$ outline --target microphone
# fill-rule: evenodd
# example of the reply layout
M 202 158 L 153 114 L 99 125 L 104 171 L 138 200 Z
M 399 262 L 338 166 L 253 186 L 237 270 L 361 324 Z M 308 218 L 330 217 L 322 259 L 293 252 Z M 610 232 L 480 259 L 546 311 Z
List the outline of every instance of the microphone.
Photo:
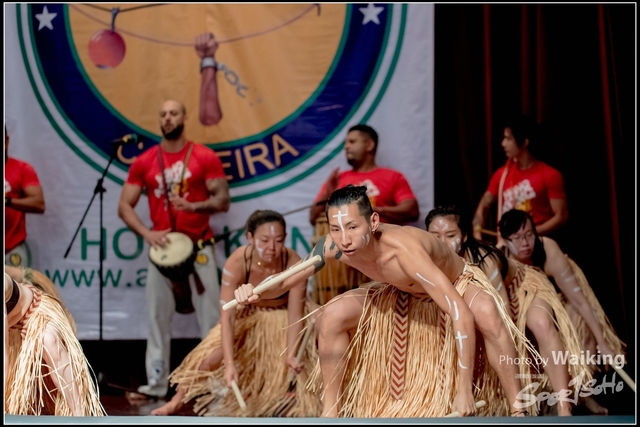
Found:
M 128 134 L 120 138 L 115 139 L 111 141 L 111 144 L 119 145 L 120 144 L 137 144 L 138 142 L 138 135 L 134 133 L 130 134 Z

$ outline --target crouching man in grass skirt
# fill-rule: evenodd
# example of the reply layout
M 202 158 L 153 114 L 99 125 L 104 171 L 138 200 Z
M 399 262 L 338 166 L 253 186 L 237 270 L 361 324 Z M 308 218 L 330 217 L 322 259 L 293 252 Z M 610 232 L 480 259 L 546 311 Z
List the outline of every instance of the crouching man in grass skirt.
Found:
M 323 417 L 441 417 L 455 410 L 462 416 L 477 414 L 475 403 L 486 392 L 488 407 L 495 401 L 495 390 L 477 389 L 473 386 L 476 357 L 476 328 L 481 332 L 491 368 L 496 371 L 512 412 L 521 413 L 515 406 L 517 393 L 522 389 L 517 366 L 498 363 L 500 355 L 516 358 L 515 342 L 524 341 L 533 355 L 537 353 L 511 320 L 498 294 L 479 268 L 467 264 L 434 236 L 415 227 L 382 224 L 371 206 L 364 187 L 347 186 L 332 193 L 327 205 L 330 233 L 316 245 L 309 257 L 321 255 L 322 261 L 276 285 L 280 293 L 322 268 L 325 259 L 336 259 L 357 269 L 377 282 L 341 294 L 322 307 L 317 322 L 319 359 L 323 389 Z M 256 303 L 263 295 L 255 295 L 251 283 L 236 289 L 236 300 L 241 304 Z
M 314 417 L 320 415 L 321 405 L 320 398 L 303 387 L 317 359 L 315 339 L 309 340 L 300 363 L 295 360 L 304 325 L 301 318 L 318 306 L 306 300 L 306 280 L 298 280 L 289 292 L 278 294 L 266 293 L 260 303 L 250 306 L 241 306 L 222 312 L 220 323 L 210 331 L 206 338 L 191 351 L 169 377 L 172 386 L 177 386 L 177 392 L 168 403 L 152 411 L 152 415 L 170 415 L 179 410 L 183 404 L 195 399 L 194 411 L 201 416 L 235 416 L 258 417 L 271 416 L 274 410 L 285 397 L 289 385 L 287 381 L 289 369 L 297 372 L 296 391 L 297 401 L 286 416 L 299 417 Z M 221 306 L 232 300 L 234 290 L 243 283 L 259 283 L 289 268 L 301 259 L 294 250 L 283 246 L 286 236 L 286 223 L 281 214 L 268 210 L 258 210 L 249 217 L 246 226 L 246 236 L 249 244 L 240 247 L 230 255 L 224 266 L 221 284 Z M 230 387 L 235 380 L 248 408 L 243 412 L 233 392 L 220 393 Z
M 5 345 L 4 349 L 5 377 L 5 413 L 15 415 L 95 416 L 104 416 L 106 413 L 100 402 L 97 388 L 90 372 L 90 367 L 63 305 L 61 301 L 34 285 L 15 281 L 5 272 L 4 276 L 5 288 L 4 322 L 5 326 Z M 21 272 L 11 271 L 15 275 Z

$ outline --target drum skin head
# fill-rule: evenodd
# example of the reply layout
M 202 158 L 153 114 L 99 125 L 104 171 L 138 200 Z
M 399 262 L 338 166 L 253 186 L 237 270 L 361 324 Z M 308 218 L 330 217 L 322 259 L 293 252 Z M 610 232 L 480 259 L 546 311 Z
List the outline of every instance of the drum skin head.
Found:
M 191 239 L 185 234 L 178 232 L 171 232 L 166 235 L 171 242 L 164 245 L 166 246 L 155 248 L 151 246 L 149 256 L 154 263 L 159 266 L 175 266 L 180 264 L 189 258 L 193 252 L 194 245 Z

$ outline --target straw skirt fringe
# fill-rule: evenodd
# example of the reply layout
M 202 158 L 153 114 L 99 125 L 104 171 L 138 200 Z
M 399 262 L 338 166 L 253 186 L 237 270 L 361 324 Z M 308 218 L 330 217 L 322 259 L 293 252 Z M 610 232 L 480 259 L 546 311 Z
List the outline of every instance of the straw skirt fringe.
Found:
M 618 336 L 610 321 L 606 315 L 593 290 L 589 284 L 581 268 L 570 258 L 567 258 L 582 292 L 593 310 L 601 328 L 605 339 L 615 355 L 620 354 L 625 354 L 625 349 L 626 345 Z M 580 342 L 583 347 L 587 344 L 589 340 L 594 340 L 593 336 L 583 317 L 562 293 L 562 300 L 576 330 Z M 592 374 L 600 368 L 594 364 L 589 364 L 590 373 Z
M 52 380 L 53 375 L 59 375 L 57 371 L 46 364 L 43 358 L 45 350 L 44 345 L 45 329 L 55 330 L 58 345 L 65 348 L 69 356 L 74 381 L 72 386 L 77 387 L 77 394 L 81 400 L 80 404 L 84 416 L 104 416 L 106 413 L 100 402 L 98 390 L 93 381 L 89 364 L 62 307 L 55 299 L 31 286 L 34 296 L 34 302 L 30 309 L 31 313 L 9 331 L 7 386 L 5 397 L 5 412 L 14 415 L 40 415 L 73 416 L 68 402 Z M 64 365 L 57 369 L 65 369 Z M 63 378 L 58 377 L 62 383 Z M 69 388 L 67 383 L 65 391 Z
M 234 393 L 227 389 L 224 379 L 224 362 L 214 371 L 198 371 L 199 364 L 215 349 L 221 347 L 221 324 L 211 329 L 207 337 L 192 350 L 178 367 L 169 376 L 171 384 L 186 388 L 187 392 L 182 402 L 186 403 L 195 398 L 194 410 L 198 415 L 205 416 L 260 417 L 271 416 L 273 411 L 286 395 L 289 385 L 287 381 L 289 369 L 286 363 L 286 329 L 288 325 L 286 305 L 278 308 L 238 307 L 234 327 L 234 361 L 239 374 L 238 386 L 247 406 L 246 412 L 241 410 Z M 302 361 L 306 366 L 297 378 L 295 393 L 297 397 L 296 404 L 287 415 L 291 417 L 311 417 L 320 416 L 321 404 L 319 397 L 305 389 L 304 385 L 317 359 L 317 350 L 315 340 L 309 339 Z M 304 310 L 308 313 L 317 307 L 314 303 L 307 301 Z
M 528 310 L 534 306 L 533 302 L 536 297 L 540 298 L 549 304 L 552 310 L 549 314 L 558 330 L 563 346 L 562 350 L 567 351 L 570 357 L 574 355 L 579 358 L 583 347 L 564 305 L 552 284 L 544 273 L 516 261 L 512 261 L 516 268 L 516 274 L 507 288 L 515 321 L 520 331 L 526 332 L 526 319 Z M 588 372 L 586 363 L 568 363 L 569 375 L 575 382 L 573 386 L 575 396 L 585 383 L 590 380 L 591 376 Z M 537 371 L 534 367 L 526 372 L 526 379 L 532 375 L 542 375 L 542 379 L 538 393 L 549 387 L 549 379 L 540 366 Z M 526 368 L 526 364 L 521 365 Z
M 442 417 L 451 412 L 458 384 L 457 371 L 457 353 L 452 321 L 429 297 L 421 299 L 411 296 L 408 300 L 408 339 L 406 343 L 406 359 L 403 394 L 401 399 L 394 398 L 392 389 L 394 330 L 397 302 L 404 292 L 387 283 L 373 282 L 360 287 L 370 289 L 365 299 L 363 313 L 342 363 L 346 364 L 343 378 L 339 379 L 342 383 L 342 405 L 339 415 L 343 417 L 367 418 L 372 417 L 392 418 L 397 417 Z M 484 399 L 488 405 L 478 411 L 478 415 L 504 415 L 508 410 L 508 404 L 504 398 L 495 372 L 488 364 L 483 347 L 478 345 L 474 379 L 474 394 L 477 400 Z M 456 281 L 455 288 L 463 295 L 470 283 L 491 294 L 497 304 L 500 315 L 507 325 L 513 339 L 529 342 L 513 323 L 499 295 L 479 268 L 466 264 L 463 275 Z M 307 387 L 317 390 L 322 387 L 320 368 L 318 363 Z

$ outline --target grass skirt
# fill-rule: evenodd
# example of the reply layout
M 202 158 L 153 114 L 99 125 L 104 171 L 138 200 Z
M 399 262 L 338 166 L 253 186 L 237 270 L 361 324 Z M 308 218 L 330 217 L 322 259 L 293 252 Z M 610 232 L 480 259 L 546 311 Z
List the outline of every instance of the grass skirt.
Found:
M 588 282 L 583 272 L 577 264 L 570 258 L 567 258 L 570 264 L 577 282 L 591 307 L 600 326 L 605 340 L 614 353 L 614 355 L 625 354 L 625 350 L 626 344 L 621 341 Z M 579 312 L 562 293 L 562 300 L 576 330 L 579 339 L 582 346 L 586 346 L 589 340 L 595 340 L 588 326 Z M 600 368 L 595 364 L 589 364 L 590 373 L 592 374 Z
M 518 328 L 522 332 L 526 331 L 526 318 L 528 310 L 533 306 L 534 297 L 540 298 L 549 304 L 552 310 L 549 314 L 553 320 L 563 345 L 563 351 L 568 351 L 569 357 L 573 355 L 580 357 L 583 347 L 567 311 L 555 289 L 545 274 L 532 267 L 527 266 L 515 260 L 510 260 L 511 264 L 515 266 L 515 272 L 514 277 L 507 287 L 510 303 L 511 313 Z M 576 379 L 573 392 L 575 396 L 584 384 L 591 379 L 587 364 L 580 361 L 576 363 L 567 363 L 570 377 Z M 534 376 L 541 377 L 539 392 L 550 387 L 548 377 L 544 372 L 542 367 L 529 369 L 526 364 L 521 364 L 521 375 L 526 379 Z M 532 412 L 533 407 L 527 409 L 535 416 L 537 408 Z M 582 381 L 576 381 L 583 372 Z
M 387 283 L 374 282 L 361 286 L 369 290 L 364 302 L 363 314 L 353 335 L 342 363 L 346 364 L 343 378 L 339 379 L 342 383 L 342 405 L 339 416 L 360 418 L 379 417 L 385 418 L 408 417 L 442 417 L 452 412 L 452 405 L 458 385 L 456 341 L 454 335 L 452 320 L 429 298 L 417 298 Z M 474 369 L 474 394 L 477 400 L 484 399 L 488 405 L 478 411 L 478 415 L 502 415 L 508 411 L 508 405 L 502 394 L 497 375 L 487 362 L 481 339 L 477 339 L 476 363 Z M 462 296 L 471 283 L 492 295 L 514 341 L 523 340 L 528 343 L 525 337 L 512 322 L 498 293 L 478 267 L 466 265 L 464 272 L 454 285 Z M 318 363 L 308 385 L 312 389 L 319 389 L 322 385 L 320 367 Z M 407 318 L 406 338 L 398 333 L 397 318 Z M 402 362 L 403 374 L 397 375 L 398 359 Z M 401 382 L 401 394 L 398 399 L 398 382 Z
M 69 356 L 74 383 L 77 388 L 84 416 L 102 416 L 106 414 L 100 402 L 98 391 L 92 378 L 89 364 L 61 305 L 52 297 L 27 284 L 33 290 L 34 297 L 31 307 L 25 316 L 9 330 L 7 386 L 5 397 L 5 413 L 15 415 L 40 415 L 73 416 L 71 410 L 62 392 L 58 391 L 52 379 L 52 375 L 58 375 L 55 369 L 47 365 L 43 358 L 45 329 L 52 328 L 57 332 L 57 344 L 65 348 Z
M 224 362 L 215 371 L 202 371 L 198 369 L 201 363 L 215 349 L 221 346 L 221 324 L 212 328 L 206 338 L 191 351 L 169 377 L 171 384 L 188 389 L 182 402 L 186 403 L 195 398 L 194 411 L 201 416 L 261 417 L 272 416 L 273 412 L 285 397 L 289 386 L 287 381 L 289 370 L 286 360 L 286 331 L 288 321 L 286 305 L 275 308 L 262 308 L 251 306 L 238 306 L 234 326 L 234 361 L 239 375 L 238 386 L 247 406 L 246 411 L 242 411 L 233 392 L 228 391 L 224 379 Z M 304 385 L 317 359 L 317 347 L 314 339 L 309 339 L 302 361 L 306 366 L 297 377 L 295 393 L 297 397 L 296 403 L 286 416 L 293 417 L 315 417 L 321 414 L 321 403 L 319 397 L 305 389 Z M 315 304 L 307 301 L 304 311 L 307 313 L 315 308 Z

